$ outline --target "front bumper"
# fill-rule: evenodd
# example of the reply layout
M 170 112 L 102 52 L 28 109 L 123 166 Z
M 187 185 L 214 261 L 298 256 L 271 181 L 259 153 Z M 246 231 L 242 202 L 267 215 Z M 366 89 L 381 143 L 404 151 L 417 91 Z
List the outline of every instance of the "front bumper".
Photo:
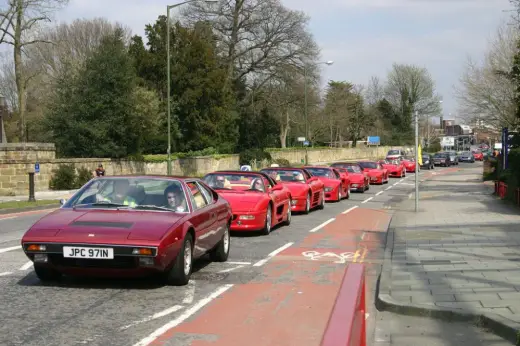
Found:
M 266 210 L 261 212 L 234 212 L 233 217 L 230 228 L 231 231 L 257 231 L 263 229 L 265 225 L 266 215 Z
M 378 175 L 380 176 L 369 176 L 370 185 L 371 184 L 382 184 L 383 182 L 383 175 Z
M 400 177 L 402 173 L 400 170 L 395 170 L 397 171 L 389 171 L 389 176 L 392 177 Z
M 340 196 L 338 199 L 338 189 L 341 187 L 332 188 L 328 191 L 327 192 L 328 188 L 326 186 L 325 189 L 325 201 L 328 202 L 334 201 L 338 201 L 342 198 Z
M 350 188 L 351 191 L 364 191 L 366 187 L 365 182 L 363 181 L 361 182 L 355 182 L 351 183 Z

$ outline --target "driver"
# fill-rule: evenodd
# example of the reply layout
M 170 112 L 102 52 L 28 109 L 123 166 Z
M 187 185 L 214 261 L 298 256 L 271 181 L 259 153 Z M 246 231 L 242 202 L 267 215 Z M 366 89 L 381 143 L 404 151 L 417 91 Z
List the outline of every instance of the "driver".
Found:
M 215 181 L 214 186 L 216 188 L 224 188 L 225 186 L 225 178 L 226 177 L 218 175 L 220 176 L 217 176 Z
M 124 179 L 117 179 L 114 183 L 114 191 L 107 196 L 102 198 L 102 201 L 112 203 L 126 205 L 124 206 L 136 207 L 137 203 L 135 199 L 127 195 L 130 185 L 128 180 Z
M 260 178 L 256 178 L 253 182 L 251 188 L 252 190 L 256 190 L 259 191 L 264 192 L 264 188 L 263 183 Z
M 166 188 L 164 192 L 164 196 L 166 201 L 166 205 L 164 207 L 172 209 L 178 212 L 185 212 L 187 209 L 186 201 L 183 193 L 180 187 L 175 185 L 171 185 Z

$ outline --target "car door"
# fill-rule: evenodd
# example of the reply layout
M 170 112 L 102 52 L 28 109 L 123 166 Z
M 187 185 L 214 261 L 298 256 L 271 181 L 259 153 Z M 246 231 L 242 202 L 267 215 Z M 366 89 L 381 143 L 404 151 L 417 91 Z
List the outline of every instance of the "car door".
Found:
M 208 204 L 198 184 L 194 181 L 187 181 L 186 184 L 188 188 L 188 192 L 193 208 L 193 213 L 192 222 L 195 228 L 196 237 L 195 242 L 193 255 L 198 258 L 211 249 L 211 243 L 208 237 L 210 236 L 211 226 L 214 222 L 216 215 L 214 216 L 209 211 Z
M 208 236 L 207 236 L 209 248 L 212 248 L 221 240 L 224 233 L 224 228 L 226 227 L 228 220 L 228 210 L 225 204 L 220 203 L 216 203 L 217 201 L 214 196 L 213 193 L 209 187 L 201 181 L 196 181 L 208 205 L 205 207 L 210 215 L 210 222 L 208 226 Z
M 313 207 L 319 204 L 320 200 L 320 195 L 322 192 L 324 185 L 324 184 L 321 180 L 316 177 L 312 176 L 307 170 L 302 170 L 302 172 L 307 183 L 310 186 L 312 195 L 311 202 L 311 204 Z
M 343 174 L 343 177 L 342 175 L 338 170 L 334 169 L 333 170 L 334 175 L 335 175 L 341 182 L 342 191 L 346 191 L 348 190 L 350 185 L 350 181 L 348 177 Z

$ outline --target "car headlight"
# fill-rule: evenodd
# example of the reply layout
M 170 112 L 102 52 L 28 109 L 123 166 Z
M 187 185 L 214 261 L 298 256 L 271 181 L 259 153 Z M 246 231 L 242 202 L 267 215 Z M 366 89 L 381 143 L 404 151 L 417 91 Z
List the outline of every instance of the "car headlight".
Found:
M 325 192 L 329 192 L 333 190 L 333 188 L 331 187 L 325 187 L 324 191 L 325 189 Z

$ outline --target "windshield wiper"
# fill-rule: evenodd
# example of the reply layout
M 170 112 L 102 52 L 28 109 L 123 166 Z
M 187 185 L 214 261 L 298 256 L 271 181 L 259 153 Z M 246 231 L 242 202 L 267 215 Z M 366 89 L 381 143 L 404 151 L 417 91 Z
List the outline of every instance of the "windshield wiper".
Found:
M 174 210 L 170 209 L 170 208 L 153 205 L 139 205 L 133 208 L 134 209 L 145 209 L 160 210 L 174 212 Z
M 94 203 L 87 203 L 74 205 L 73 208 L 74 209 L 78 207 L 103 206 L 118 207 L 118 209 L 122 207 L 126 208 L 130 208 L 126 205 L 117 203 L 107 202 L 96 202 Z

